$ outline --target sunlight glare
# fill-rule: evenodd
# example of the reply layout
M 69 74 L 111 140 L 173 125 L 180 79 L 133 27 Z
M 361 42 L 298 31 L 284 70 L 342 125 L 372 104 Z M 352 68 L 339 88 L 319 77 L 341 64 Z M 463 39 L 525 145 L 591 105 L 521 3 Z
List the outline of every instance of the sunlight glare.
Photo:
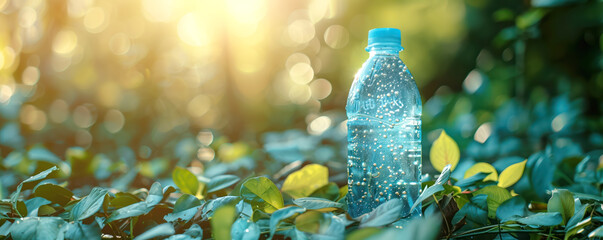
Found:
M 118 33 L 114 35 L 113 35 L 109 42 L 109 47 L 112 52 L 117 55 L 123 55 L 127 53 L 130 49 L 131 45 L 131 42 L 129 38 L 126 34 L 122 33 Z
M 327 13 L 329 6 L 329 1 L 323 0 L 312 0 L 309 5 L 308 7 L 310 20 L 314 23 L 318 23 L 319 22 L 324 18 Z
M 309 86 L 304 84 L 305 85 L 301 85 L 295 84 L 290 88 L 289 94 L 289 98 L 291 102 L 298 104 L 304 104 L 308 102 L 310 100 L 311 96 L 311 91 Z
M 181 18 L 178 23 L 177 27 L 178 35 L 182 41 L 192 46 L 203 46 L 209 44 L 209 37 L 204 27 L 199 24 L 203 21 L 193 13 L 188 13 Z
M 115 133 L 119 132 L 123 127 L 125 123 L 125 118 L 123 114 L 118 110 L 114 109 L 110 109 L 105 115 L 103 124 L 104 124 L 105 129 L 109 132 L 114 134 Z
M 321 134 L 328 129 L 331 125 L 332 121 L 329 117 L 325 116 L 320 116 L 312 121 L 309 125 L 307 130 L 310 134 L 315 135 L 319 135 Z
M 55 123 L 61 123 L 67 120 L 69 112 L 69 106 L 67 102 L 63 100 L 59 99 L 53 102 L 50 106 L 49 113 L 50 120 Z
M 314 72 L 312 68 L 309 64 L 300 62 L 292 66 L 290 70 L 289 69 L 289 74 L 291 78 L 292 81 L 299 84 L 306 84 L 308 83 L 312 80 L 314 76 Z
M 344 27 L 340 25 L 333 25 L 326 29 L 326 30 L 324 34 L 324 39 L 326 44 L 330 47 L 334 49 L 338 49 L 342 48 L 346 46 L 349 40 L 349 35 L 348 30 Z
M 289 36 L 292 41 L 298 44 L 304 44 L 312 40 L 315 36 L 315 30 L 314 26 L 312 22 L 306 19 L 298 19 L 289 24 L 287 32 Z
M 330 95 L 332 91 L 332 87 L 331 83 L 327 80 L 322 78 L 314 80 L 310 83 L 310 87 L 312 92 L 312 97 L 318 100 L 320 100 L 324 99 Z
M 190 115 L 194 117 L 201 117 L 206 113 L 208 112 L 211 106 L 210 104 L 211 104 L 210 98 L 205 95 L 198 95 L 192 99 L 188 104 L 187 106 L 187 110 Z
M 234 19 L 240 23 L 256 23 L 260 21 L 264 17 L 266 13 L 266 8 L 264 0 L 227 0 L 226 2 L 228 10 Z
M 35 85 L 38 81 L 40 76 L 40 73 L 37 67 L 29 66 L 25 68 L 22 74 L 22 80 L 23 84 L 30 86 L 31 86 Z
M 551 127 L 554 132 L 558 132 L 560 131 L 567 125 L 568 121 L 568 114 L 564 113 L 561 113 L 554 118 L 551 123 Z
M 150 21 L 155 22 L 168 22 L 171 20 L 174 7 L 174 1 L 170 0 L 142 0 L 142 5 L 145 18 Z
M 467 76 L 465 80 L 463 82 L 463 86 L 466 91 L 470 94 L 472 94 L 476 92 L 481 86 L 483 82 L 483 78 L 482 74 L 478 71 L 476 70 L 472 70 Z
M 480 125 L 476 131 L 474 136 L 474 140 L 477 142 L 482 143 L 482 144 L 486 142 L 489 137 L 491 136 L 492 130 L 492 124 L 490 123 L 485 123 L 481 125 Z
M 8 101 L 12 96 L 14 92 L 12 88 L 10 86 L 6 85 L 1 85 L 0 88 L 0 102 L 3 103 Z
M 58 33 L 57 34 L 53 42 L 52 47 L 53 51 L 58 54 L 68 54 L 72 52 L 75 48 L 78 42 L 78 40 L 77 36 L 73 31 L 69 30 L 63 30 Z
M 85 16 L 83 22 L 85 27 L 88 32 L 93 33 L 98 33 L 102 31 L 108 25 L 106 20 L 105 11 L 100 7 L 93 7 L 95 8 L 91 8 Z

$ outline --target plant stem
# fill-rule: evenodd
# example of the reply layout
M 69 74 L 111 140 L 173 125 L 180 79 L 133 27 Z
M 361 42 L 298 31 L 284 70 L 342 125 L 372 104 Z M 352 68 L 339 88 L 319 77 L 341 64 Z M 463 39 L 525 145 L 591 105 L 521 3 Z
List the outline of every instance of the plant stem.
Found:
M 488 231 L 497 226 L 498 225 L 489 225 L 491 226 L 486 226 L 478 228 L 475 228 L 467 231 L 460 234 L 459 235 L 470 234 L 468 233 L 478 232 L 484 230 L 488 230 Z M 458 235 L 454 235 L 450 237 L 454 237 L 453 238 L 458 236 Z
M 542 233 L 546 230 L 532 229 L 534 230 L 528 229 L 518 229 L 516 230 L 501 230 L 500 229 L 499 234 L 508 233 Z M 451 236 L 451 238 L 458 238 L 474 236 L 487 234 L 491 234 L 491 232 L 489 231 L 478 232 L 472 231 L 467 231 L 467 232 L 460 234 Z M 555 230 L 557 231 L 552 231 L 548 234 L 559 233 L 564 233 L 564 231 L 560 230 Z M 473 232 L 471 233 L 466 233 L 468 232 Z
M 444 214 L 442 209 L 436 197 L 434 196 L 436 195 L 432 195 L 432 198 L 433 196 L 435 202 L 439 209 L 444 221 L 446 225 L 447 231 L 447 235 L 449 235 L 450 234 L 452 230 L 449 225 L 445 215 Z
M 130 220 L 130 238 L 132 239 L 134 238 L 133 231 L 133 222 L 131 217 Z

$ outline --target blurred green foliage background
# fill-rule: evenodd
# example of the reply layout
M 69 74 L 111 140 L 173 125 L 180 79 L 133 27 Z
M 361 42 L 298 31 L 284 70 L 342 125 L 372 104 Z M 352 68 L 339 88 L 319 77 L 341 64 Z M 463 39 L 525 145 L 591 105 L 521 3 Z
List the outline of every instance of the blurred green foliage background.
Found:
M 215 170 L 217 174 L 244 168 L 250 171 L 275 173 L 282 165 L 271 165 L 271 161 L 289 163 L 299 159 L 328 163 L 335 173 L 345 174 L 345 101 L 355 73 L 368 56 L 364 49 L 368 30 L 378 27 L 393 27 L 402 29 L 403 59 L 415 77 L 424 101 L 424 150 L 444 129 L 460 144 L 465 161 L 493 161 L 502 157 L 527 158 L 531 153 L 547 149 L 558 150 L 566 155 L 579 154 L 603 147 L 603 2 L 596 0 L 487 1 L 483 0 L 411 1 L 310 0 L 288 1 L 264 0 L 185 1 L 148 0 L 132 1 L 54 0 L 0 0 L 0 155 L 7 160 L 28 149 L 43 147 L 61 156 L 75 146 L 85 150 L 104 169 L 100 179 L 138 169 L 144 177 L 166 176 L 173 165 L 191 166 L 203 169 L 218 163 L 237 163 Z M 3 168 L 30 175 L 37 169 L 5 164 Z

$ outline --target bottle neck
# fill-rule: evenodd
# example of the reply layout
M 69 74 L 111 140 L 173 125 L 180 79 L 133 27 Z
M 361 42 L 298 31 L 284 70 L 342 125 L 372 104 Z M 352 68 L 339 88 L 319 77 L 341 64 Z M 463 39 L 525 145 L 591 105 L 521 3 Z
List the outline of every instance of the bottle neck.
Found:
M 402 46 L 394 44 L 372 44 L 368 46 L 367 46 L 365 50 L 369 52 L 370 56 L 381 55 L 388 55 L 399 56 L 399 52 L 403 50 Z

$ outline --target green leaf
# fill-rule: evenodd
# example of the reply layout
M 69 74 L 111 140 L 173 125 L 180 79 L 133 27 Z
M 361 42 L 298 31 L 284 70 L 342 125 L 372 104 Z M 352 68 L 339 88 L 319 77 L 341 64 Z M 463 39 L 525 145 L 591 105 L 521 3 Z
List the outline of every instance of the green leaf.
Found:
M 348 190 L 348 186 L 347 184 L 345 185 L 340 188 L 339 189 L 339 196 L 338 201 L 346 197 Z
M 264 222 L 268 222 L 270 218 L 270 214 L 264 212 L 259 209 L 257 209 L 253 211 L 251 218 L 251 220 L 255 222 L 259 222 L 261 220 L 267 220 Z
M 599 227 L 588 234 L 588 237 L 591 238 L 599 237 L 603 237 L 603 226 L 599 226 Z
M 545 16 L 547 11 L 546 11 L 542 9 L 530 9 L 516 18 L 516 26 L 520 29 L 526 29 L 539 23 L 541 19 Z M 544 1 L 551 1 L 551 0 L 532 0 L 533 2 Z M 553 0 L 552 1 L 556 1 L 557 0 Z
M 497 218 L 504 222 L 525 216 L 528 212 L 526 205 L 526 201 L 520 196 L 515 196 L 501 203 L 496 211 Z
M 164 239 L 167 240 L 201 240 L 203 236 L 203 230 L 198 224 L 194 224 L 183 233 L 185 234 L 177 234 L 173 235 L 168 238 Z
M 592 217 L 589 217 L 585 219 L 579 222 L 578 222 L 569 228 L 567 228 L 564 240 L 573 239 L 571 237 L 580 231 L 584 230 L 584 228 L 592 223 Z
M 210 179 L 210 181 L 206 186 L 206 192 L 209 193 L 215 192 L 229 187 L 237 183 L 240 179 L 238 176 L 232 175 L 220 175 Z
M 217 209 L 211 221 L 212 234 L 215 240 L 230 240 L 231 238 L 230 232 L 232 224 L 234 223 L 236 215 L 236 208 L 230 205 L 226 205 L 221 207 Z
M 44 198 L 51 201 L 51 202 L 56 203 L 64 207 L 71 199 L 74 194 L 70 191 L 60 186 L 53 184 L 49 183 L 45 183 L 37 186 L 34 190 L 34 195 L 40 197 Z
M 172 174 L 172 178 L 177 187 L 181 190 L 182 193 L 190 194 L 195 196 L 198 192 L 199 188 L 199 183 L 196 176 L 192 173 L 186 169 L 181 167 L 177 167 L 173 170 Z
M 50 174 L 53 172 L 57 171 L 59 169 L 55 166 L 52 167 L 33 176 L 27 179 L 20 183 L 15 191 L 11 196 L 11 203 L 13 204 L 13 208 L 17 210 L 17 201 L 22 190 L 23 189 L 29 189 L 27 188 L 23 188 L 24 183 L 33 183 L 44 179 Z M 22 218 L 25 215 L 21 215 Z
M 163 193 L 160 182 L 155 182 L 151 187 L 149 191 L 149 195 L 147 197 L 144 202 L 140 202 L 115 210 L 105 222 L 110 222 L 121 219 L 143 215 L 149 213 L 154 207 L 156 205 L 163 199 Z
M 582 219 L 584 218 L 586 211 L 590 205 L 589 204 L 586 204 L 582 205 L 568 221 L 565 228 L 566 232 L 571 231 L 569 230 L 577 226 Z
M 321 198 L 328 199 L 334 201 L 336 201 L 340 196 L 340 190 L 336 183 L 331 182 L 326 185 L 314 191 L 310 196 L 311 197 Z
M 29 216 L 31 216 L 33 211 L 34 212 L 37 213 L 38 208 L 43 205 L 50 204 L 51 202 L 46 199 L 39 197 L 34 197 L 36 198 L 29 199 L 25 201 L 25 206 L 26 204 L 27 211 L 29 214 Z
M 28 212 L 28 211 L 27 207 L 23 201 L 19 200 L 18 199 L 16 203 L 16 207 L 15 209 L 19 215 L 23 216 L 27 216 Z
M 451 169 L 451 165 L 446 165 L 442 170 L 441 174 L 433 185 L 425 189 L 424 190 L 419 197 L 414 203 L 411 208 L 410 213 L 413 210 L 426 199 L 437 193 L 446 190 L 443 186 L 444 183 L 448 182 L 450 175 Z
M 28 240 L 32 239 L 41 240 L 54 240 L 59 238 L 59 236 L 62 236 L 61 228 L 66 222 L 62 219 L 58 217 L 39 217 L 31 218 L 27 218 L 17 219 L 12 225 L 10 230 L 12 239 L 17 240 Z
M 30 149 L 27 154 L 29 159 L 39 161 L 43 161 L 57 164 L 63 161 L 60 158 L 50 151 L 43 147 L 35 147 L 31 149 Z
M 158 225 L 144 232 L 135 238 L 133 239 L 136 240 L 146 240 L 155 238 L 168 236 L 176 234 L 173 226 L 169 223 L 164 223 L 159 225 Z
M 212 200 L 210 200 L 208 204 L 203 208 L 203 215 L 205 215 L 209 217 L 213 216 L 213 215 L 217 209 L 221 207 L 226 205 L 230 205 L 234 206 L 240 202 L 242 198 L 237 196 L 225 196 Z
M 475 183 L 483 181 L 489 174 L 488 173 L 480 172 L 476 174 L 467 178 L 462 179 L 456 182 L 454 185 L 460 187 L 458 188 L 464 189 L 475 184 Z
M 247 218 L 238 218 L 233 225 L 231 229 L 231 236 L 233 240 L 253 240 L 260 239 L 261 230 L 258 224 L 252 221 Z
M 281 190 L 294 198 L 298 198 L 310 196 L 313 192 L 322 187 L 328 184 L 328 168 L 324 166 L 317 164 L 310 164 L 303 167 L 303 168 L 288 175 L 283 184 Z
M 267 213 L 271 213 L 284 206 L 282 195 L 272 181 L 265 177 L 255 177 L 247 180 L 242 186 L 241 192 L 241 196 L 247 201 L 256 209 L 260 209 Z
M 38 208 L 37 216 L 49 216 L 57 212 L 58 211 L 54 208 L 48 205 L 43 205 Z
M 88 166 L 87 171 L 89 172 L 93 172 L 96 179 L 99 180 L 104 180 L 110 177 L 112 173 L 113 169 L 112 166 L 112 162 L 110 158 L 103 154 L 98 154 L 92 158 L 91 162 Z
M 70 219 L 73 221 L 79 220 L 83 220 L 93 215 L 100 210 L 103 204 L 105 197 L 108 192 L 108 190 L 99 187 L 95 187 L 88 196 L 85 197 L 76 204 L 71 211 L 70 215 Z
M 402 230 L 395 228 L 389 228 L 377 235 L 369 239 L 401 239 L 424 240 L 432 240 L 437 239 L 437 237 L 440 232 L 440 226 L 442 222 L 440 215 L 433 215 L 423 218 L 416 218 L 412 220 L 402 228 Z
M 203 229 L 197 224 L 193 224 L 192 226 L 185 230 L 184 234 L 185 234 L 192 237 L 197 238 L 202 238 L 203 236 Z
M 532 0 L 531 3 L 533 7 L 557 7 L 574 4 L 586 2 L 586 0 Z
M 371 212 L 360 217 L 360 227 L 380 227 L 394 222 L 401 217 L 402 209 L 404 205 L 401 199 L 394 198 L 380 205 Z
M 374 236 L 380 232 L 382 230 L 379 228 L 368 227 L 366 228 L 358 229 L 354 231 L 347 235 L 346 236 L 346 240 L 362 240 L 369 239 L 369 237 Z
M 89 224 L 85 224 L 80 221 L 72 222 L 66 225 L 65 234 L 65 238 L 74 240 L 85 239 L 91 239 L 89 240 L 97 239 L 101 239 L 101 230 L 98 224 L 94 221 Z
M 512 196 L 509 191 L 504 188 L 499 187 L 494 185 L 490 185 L 483 188 L 475 192 L 474 191 L 474 195 L 485 194 L 489 197 L 487 197 L 488 213 L 488 217 L 493 219 L 496 218 L 496 211 L 500 204 L 507 200 L 511 198 Z
M 273 238 L 272 237 L 276 231 L 277 228 L 279 223 L 283 220 L 293 216 L 296 214 L 303 213 L 306 209 L 294 206 L 290 206 L 290 207 L 283 208 L 276 211 L 271 215 L 270 220 L 270 238 Z
M 195 238 L 185 234 L 176 234 L 171 236 L 168 238 L 163 239 L 165 240 L 201 240 L 201 238 Z
M 177 201 L 175 202 L 173 212 L 175 213 L 201 205 L 201 202 L 195 196 L 188 194 L 183 194 L 183 195 L 179 197 Z
M 8 221 L 5 221 L 1 226 L 0 224 L 0 235 L 1 237 L 5 237 L 9 235 L 10 233 L 10 229 L 12 225 L 12 222 Z
M 501 172 L 501 173 L 498 180 L 498 186 L 504 188 L 510 187 L 511 186 L 517 182 L 522 177 L 526 164 L 527 160 L 524 160 L 524 161 L 511 165 Z
M 603 197 L 595 195 L 590 194 L 586 194 L 582 193 L 574 192 L 573 195 L 578 198 L 582 200 L 586 200 L 595 201 L 603 202 Z
M 321 226 L 319 230 L 319 235 L 312 236 L 313 238 L 322 239 L 335 239 L 340 238 L 344 235 L 345 231 L 345 226 L 346 222 L 350 222 L 346 218 L 346 216 L 336 216 L 332 213 L 324 213 L 325 218 L 328 220 L 327 224 Z
M 541 212 L 530 216 L 516 219 L 517 222 L 528 225 L 549 226 L 556 226 L 561 224 L 563 220 L 562 216 L 560 213 L 556 212 Z
M 488 196 L 484 194 L 478 194 L 480 195 L 473 196 L 468 203 L 464 204 L 462 208 L 456 213 L 452 220 L 452 224 L 455 225 L 459 222 L 465 217 L 465 220 L 470 227 L 474 228 L 479 226 L 483 226 L 488 224 L 488 207 L 487 200 Z
M 187 221 L 191 220 L 201 208 L 201 206 L 197 206 L 187 209 L 176 212 L 170 213 L 166 215 L 165 215 L 163 219 L 168 222 Z
M 175 188 L 171 186 L 166 186 L 164 189 L 159 182 L 154 182 L 156 183 L 153 183 L 149 191 L 149 194 L 145 200 L 147 202 L 154 205 L 169 197 L 169 194 L 176 192 Z
M 308 209 L 312 209 L 331 208 L 338 208 L 343 209 L 345 206 L 341 203 L 335 202 L 325 199 L 319 198 L 307 197 L 305 198 L 301 198 L 293 200 L 294 203 L 299 206 Z
M 121 208 L 137 203 L 141 201 L 141 199 L 130 193 L 124 192 L 119 192 L 115 194 L 115 198 L 112 199 L 109 204 L 111 206 L 118 209 Z
M 442 185 L 448 182 L 449 178 L 450 178 L 452 166 L 448 165 L 446 165 L 442 170 L 440 176 L 436 180 L 435 184 Z
M 326 218 L 323 213 L 316 211 L 308 211 L 296 217 L 295 222 L 295 226 L 297 230 L 301 231 L 315 234 L 320 232 L 322 226 L 329 225 L 331 219 Z
M 556 212 L 560 213 L 563 219 L 562 224 L 565 224 L 573 215 L 575 210 L 574 203 L 574 199 L 572 194 L 570 191 L 563 189 L 555 189 L 552 191 L 552 195 L 548 202 L 547 207 L 547 212 Z
M 451 171 L 453 171 L 457 165 L 459 161 L 460 157 L 460 152 L 457 144 L 452 138 L 448 136 L 443 129 L 440 135 L 434 142 L 430 150 L 430 160 L 433 167 L 441 173 L 446 165 L 451 165 Z

